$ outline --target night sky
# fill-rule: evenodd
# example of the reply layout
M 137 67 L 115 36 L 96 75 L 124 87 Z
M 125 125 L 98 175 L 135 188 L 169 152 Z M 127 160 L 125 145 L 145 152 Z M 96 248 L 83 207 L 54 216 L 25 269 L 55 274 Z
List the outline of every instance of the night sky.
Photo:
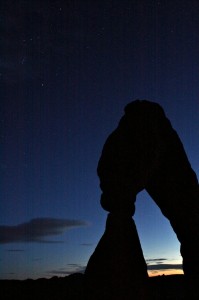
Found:
M 61 276 L 83 271 L 104 230 L 107 213 L 100 206 L 100 189 L 96 169 L 103 145 L 107 137 L 116 127 L 124 112 L 125 105 L 136 99 L 146 99 L 157 102 L 161 105 L 181 139 L 192 167 L 198 176 L 199 170 L 198 158 L 199 148 L 199 2 L 191 0 L 168 1 L 86 0 L 47 1 L 5 0 L 0 4 L 1 22 L 0 62 L 1 124 L 0 253 L 0 279 L 19 279 Z M 137 197 L 135 219 L 150 275 L 178 273 L 182 273 L 181 266 L 180 245 L 167 219 L 165 219 L 146 192 L 141 192 Z

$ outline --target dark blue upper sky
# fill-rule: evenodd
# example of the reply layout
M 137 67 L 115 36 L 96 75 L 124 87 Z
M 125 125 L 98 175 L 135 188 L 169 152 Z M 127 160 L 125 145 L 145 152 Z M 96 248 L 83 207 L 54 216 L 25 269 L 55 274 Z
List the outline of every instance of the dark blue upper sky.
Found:
M 55 274 L 62 275 L 83 269 L 95 247 L 104 229 L 106 213 L 100 206 L 100 190 L 96 170 L 99 157 L 106 138 L 117 125 L 127 103 L 137 98 L 152 100 L 162 105 L 173 126 L 179 134 L 193 168 L 198 176 L 199 130 L 199 6 L 198 1 L 126 1 L 93 1 L 89 0 L 53 1 L 12 1 L 8 0 L 1 3 L 1 61 L 0 66 L 1 104 L 1 179 L 0 240 L 0 278 L 50 277 Z M 147 194 L 143 192 L 138 197 L 135 219 L 139 232 L 145 256 L 148 262 L 157 262 L 157 271 L 162 262 L 181 264 L 178 242 L 167 221 L 160 213 Z

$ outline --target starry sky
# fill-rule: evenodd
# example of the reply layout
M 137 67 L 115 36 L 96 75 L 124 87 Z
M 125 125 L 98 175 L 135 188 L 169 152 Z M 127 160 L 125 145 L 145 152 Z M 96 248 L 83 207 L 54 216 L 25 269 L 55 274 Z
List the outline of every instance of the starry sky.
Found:
M 107 213 L 100 206 L 100 189 L 96 169 L 103 145 L 107 137 L 116 127 L 124 112 L 125 105 L 136 99 L 146 99 L 157 102 L 161 105 L 181 139 L 192 167 L 198 176 L 199 130 L 199 2 L 192 0 L 167 1 L 125 0 L 119 1 L 103 0 L 31 1 L 7 1 L 1 1 L 0 83 L 1 105 L 0 117 L 1 127 L 0 251 L 0 279 L 18 279 L 63 276 L 76 272 L 83 272 L 90 256 L 93 252 L 104 230 Z M 135 220 L 150 275 L 182 273 L 180 246 L 168 220 L 164 218 L 147 193 L 143 191 L 137 196 Z

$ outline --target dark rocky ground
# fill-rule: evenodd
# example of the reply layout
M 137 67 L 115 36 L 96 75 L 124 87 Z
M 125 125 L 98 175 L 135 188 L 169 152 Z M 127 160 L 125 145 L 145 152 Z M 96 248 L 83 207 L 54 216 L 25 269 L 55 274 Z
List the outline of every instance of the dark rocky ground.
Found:
M 88 285 L 85 280 L 85 275 L 77 273 L 66 277 L 59 278 L 57 277 L 53 277 L 50 279 L 42 279 L 32 280 L 30 279 L 22 281 L 18 280 L 0 280 L 0 295 L 1 299 L 5 300 L 10 299 L 31 299 L 40 299 L 44 300 L 46 299 L 50 300 L 54 299 L 59 300 L 66 299 L 64 300 L 76 299 L 80 300 L 111 299 L 121 299 L 115 296 L 103 297 L 103 292 L 101 294 L 97 292 L 93 294 L 92 291 L 96 291 L 95 287 Z M 185 299 L 184 292 L 185 294 L 184 285 L 184 275 L 171 275 L 169 276 L 161 276 L 149 278 L 148 283 L 149 288 L 148 288 L 150 296 L 146 299 L 152 300 L 157 299 L 164 300 L 168 299 L 172 300 L 176 299 L 183 300 Z M 103 286 L 101 287 L 99 292 L 103 291 Z M 123 299 L 127 299 L 125 295 L 121 298 Z M 132 300 L 136 299 L 133 296 Z M 144 300 L 147 298 L 143 298 Z M 142 300 L 141 298 L 138 299 Z

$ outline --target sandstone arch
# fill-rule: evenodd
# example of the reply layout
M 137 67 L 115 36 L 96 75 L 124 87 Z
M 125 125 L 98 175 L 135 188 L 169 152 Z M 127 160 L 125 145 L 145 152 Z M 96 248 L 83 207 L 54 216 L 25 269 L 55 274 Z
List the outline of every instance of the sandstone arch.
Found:
M 179 137 L 159 104 L 145 100 L 136 100 L 126 106 L 124 115 L 121 119 L 118 126 L 107 139 L 102 151 L 97 170 L 100 181 L 100 186 L 102 190 L 101 205 L 109 213 L 105 232 L 88 263 L 85 274 L 89 278 L 100 280 L 108 286 L 114 286 L 118 293 L 123 291 L 123 286 L 136 288 L 144 285 L 147 279 L 147 270 L 133 218 L 137 193 L 145 189 L 160 208 L 164 216 L 168 218 L 180 242 L 184 273 L 193 293 L 192 299 L 197 294 L 199 257 L 199 189 L 197 177 L 189 162 L 181 141 Z M 141 299 L 140 291 L 136 291 L 137 298 Z M 131 295 L 128 299 L 135 293 L 129 289 Z

